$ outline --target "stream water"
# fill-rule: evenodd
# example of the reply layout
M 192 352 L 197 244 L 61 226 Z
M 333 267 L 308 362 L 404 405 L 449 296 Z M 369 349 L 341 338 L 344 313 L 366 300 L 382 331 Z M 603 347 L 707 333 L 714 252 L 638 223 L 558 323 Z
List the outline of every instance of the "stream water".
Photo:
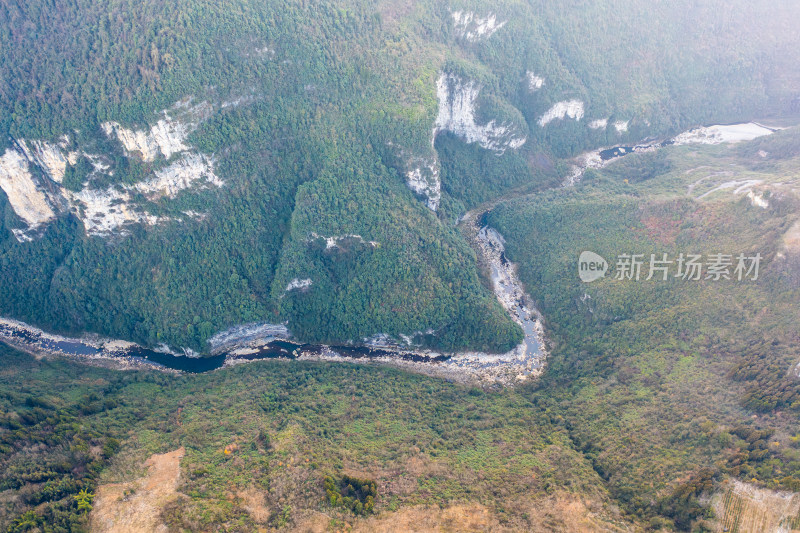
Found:
M 86 359 L 110 359 L 135 365 L 139 363 L 190 373 L 201 373 L 214 370 L 231 363 L 280 358 L 287 359 L 299 359 L 301 354 L 322 354 L 332 351 L 343 357 L 355 360 L 391 357 L 418 363 L 432 363 L 444 361 L 448 357 L 438 354 L 428 354 L 361 346 L 330 346 L 299 343 L 284 339 L 266 338 L 247 341 L 246 346 L 235 342 L 231 343 L 230 349 L 205 357 L 194 357 L 150 349 L 135 344 L 116 341 L 71 338 L 50 334 L 18 321 L 0 319 L 0 340 L 27 351 L 41 352 Z
M 0 341 L 29 352 L 52 354 L 85 360 L 109 360 L 124 368 L 145 366 L 191 373 L 207 372 L 236 363 L 269 359 L 297 359 L 343 361 L 379 361 L 454 380 L 464 380 L 465 376 L 488 382 L 511 384 L 542 372 L 547 354 L 545 347 L 541 317 L 518 279 L 515 265 L 506 259 L 504 238 L 497 231 L 481 223 L 488 207 L 467 214 L 463 219 L 475 247 L 490 270 L 493 289 L 502 306 L 523 329 L 524 341 L 513 350 L 505 354 L 464 353 L 445 355 L 437 352 L 392 345 L 382 346 L 333 346 L 298 343 L 291 340 L 283 326 L 263 324 L 241 326 L 219 334 L 215 338 L 222 339 L 217 345 L 212 341 L 213 354 L 205 357 L 192 357 L 163 350 L 153 350 L 128 342 L 87 337 L 79 339 L 50 334 L 18 321 L 0 318 Z M 575 169 L 563 185 L 568 186 L 578 182 L 586 168 L 599 168 L 613 159 L 633 153 L 653 150 L 673 144 L 736 142 L 770 134 L 773 130 L 754 123 L 725 126 L 713 126 L 691 130 L 667 141 L 652 141 L 630 146 L 620 146 L 588 152 L 577 158 Z

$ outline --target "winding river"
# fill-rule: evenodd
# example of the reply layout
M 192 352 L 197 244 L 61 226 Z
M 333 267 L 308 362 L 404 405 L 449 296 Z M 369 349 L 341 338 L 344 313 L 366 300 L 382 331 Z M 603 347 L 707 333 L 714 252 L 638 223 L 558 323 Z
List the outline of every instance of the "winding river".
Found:
M 489 270 L 493 289 L 499 301 L 509 314 L 523 329 L 524 341 L 507 354 L 464 353 L 444 354 L 433 351 L 412 349 L 392 344 L 352 346 L 333 346 L 299 343 L 293 340 L 284 326 L 267 324 L 251 324 L 230 329 L 211 338 L 211 356 L 193 357 L 172 352 L 168 349 L 150 349 L 128 342 L 91 336 L 70 338 L 48 333 L 19 321 L 0 318 L 0 341 L 27 352 L 39 355 L 54 355 L 121 368 L 150 368 L 175 372 L 202 373 L 245 362 L 270 359 L 362 362 L 375 361 L 455 381 L 491 384 L 512 385 L 542 373 L 547 354 L 541 317 L 518 279 L 516 266 L 505 256 L 505 241 L 497 231 L 481 223 L 487 210 L 508 198 L 500 198 L 465 215 L 460 222 L 468 238 Z M 619 146 L 587 152 L 575 159 L 573 171 L 564 182 L 564 186 L 571 186 L 577 183 L 587 168 L 599 168 L 616 158 L 638 152 L 655 150 L 668 145 L 697 143 L 710 144 L 748 140 L 772 133 L 772 129 L 754 123 L 725 126 L 713 126 L 691 130 L 667 141 L 652 141 L 630 146 Z

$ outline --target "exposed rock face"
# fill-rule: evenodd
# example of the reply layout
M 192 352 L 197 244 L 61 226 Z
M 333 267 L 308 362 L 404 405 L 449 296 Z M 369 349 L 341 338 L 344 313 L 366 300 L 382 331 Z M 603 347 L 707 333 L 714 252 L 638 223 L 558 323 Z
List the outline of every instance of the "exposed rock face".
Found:
M 544 78 L 537 76 L 529 70 L 526 74 L 528 85 L 528 89 L 530 92 L 534 92 L 542 88 L 544 84 Z
M 5 193 L 13 210 L 28 226 L 28 231 L 14 230 L 15 235 L 19 241 L 31 240 L 29 232 L 37 230 L 43 225 L 55 219 L 56 213 L 47 195 L 38 185 L 30 170 L 29 163 L 26 157 L 15 149 L 9 148 L 0 159 L 0 187 Z
M 434 157 L 430 158 L 416 158 L 410 162 L 411 169 L 406 172 L 406 182 L 410 189 L 417 194 L 425 198 L 427 207 L 433 211 L 437 211 L 441 200 L 441 184 L 438 160 Z
M 353 240 L 363 244 L 367 244 L 374 248 L 378 247 L 380 243 L 373 241 L 366 241 L 361 235 L 355 234 L 351 234 L 328 237 L 322 236 L 312 232 L 311 237 L 312 240 L 318 239 L 322 239 L 326 241 L 326 251 L 340 247 L 339 241 Z
M 579 100 L 571 100 L 555 103 L 539 120 L 539 125 L 543 127 L 545 126 L 554 120 L 568 118 L 573 119 L 578 121 L 582 119 L 584 115 L 584 103 Z
M 60 146 L 37 140 L 30 141 L 30 148 L 25 140 L 20 140 L 18 144 L 23 151 L 27 159 L 41 168 L 48 176 L 52 180 L 58 183 L 62 183 L 65 173 L 68 164 L 75 164 L 79 154 L 76 152 L 72 152 L 65 155 L 62 151 Z
M 589 128 L 594 129 L 603 129 L 607 128 L 609 120 L 609 119 L 605 118 L 607 119 L 598 119 L 591 121 L 588 125 Z
M 77 215 L 81 220 L 88 235 L 107 236 L 117 233 L 123 233 L 120 228 L 131 223 L 143 223 L 153 225 L 159 223 L 161 219 L 143 212 L 136 206 L 132 204 L 130 194 L 126 192 L 121 192 L 113 188 L 103 190 L 93 189 L 84 189 L 77 193 L 69 191 L 64 191 Z
M 157 224 L 166 220 L 148 214 L 134 202 L 131 193 L 138 192 L 152 199 L 159 196 L 175 197 L 180 191 L 193 187 L 221 187 L 224 183 L 214 172 L 214 158 L 205 154 L 193 153 L 184 143 L 186 138 L 211 111 L 211 105 L 204 103 L 191 107 L 187 99 L 170 109 L 180 118 L 172 118 L 165 110 L 163 118 L 147 132 L 127 130 L 116 123 L 109 122 L 102 125 L 107 134 L 117 136 L 128 154 L 137 153 L 146 161 L 152 161 L 161 153 L 166 159 L 177 153 L 183 154 L 168 166 L 157 171 L 148 179 L 132 185 L 95 189 L 88 186 L 78 193 L 61 187 L 68 165 L 76 164 L 81 154 L 89 160 L 96 171 L 112 175 L 102 156 L 76 151 L 68 152 L 69 138 L 64 134 L 58 144 L 37 140 L 19 140 L 16 147 L 8 149 L 0 161 L 0 186 L 5 192 L 14 211 L 29 227 L 25 230 L 13 230 L 19 242 L 32 240 L 32 234 L 43 225 L 55 219 L 59 211 L 72 210 L 83 222 L 87 234 L 105 236 L 117 233 L 124 234 L 123 226 L 133 223 Z M 37 166 L 46 177 L 40 181 L 31 170 Z
M 212 108 L 206 101 L 188 109 L 188 102 L 183 102 L 174 107 L 172 111 L 186 109 L 182 113 L 181 119 L 172 118 L 167 110 L 163 112 L 164 118 L 160 120 L 147 131 L 126 129 L 117 122 L 106 122 L 100 126 L 109 137 L 116 137 L 122 144 L 129 156 L 137 152 L 143 160 L 147 162 L 153 161 L 160 152 L 167 160 L 174 154 L 190 149 L 184 143 L 189 134 L 196 129 L 200 122 L 210 115 Z
M 450 131 L 468 143 L 478 142 L 482 147 L 502 154 L 508 148 L 516 149 L 524 145 L 526 139 L 513 124 L 505 123 L 497 123 L 494 119 L 483 125 L 477 125 L 475 116 L 477 100 L 481 87 L 473 81 L 466 81 L 458 76 L 451 74 L 442 74 L 437 81 L 437 95 L 439 103 L 438 115 L 435 124 L 434 135 L 441 131 Z
M 763 194 L 754 192 L 755 191 L 751 190 L 747 192 L 747 197 L 752 205 L 755 207 L 759 207 L 765 209 L 769 208 L 769 203 Z
M 500 156 L 508 149 L 517 149 L 524 145 L 527 139 L 515 124 L 493 120 L 481 125 L 476 122 L 476 106 L 481 87 L 473 81 L 466 81 L 457 75 L 442 73 L 437 80 L 438 111 L 432 134 L 432 144 L 438 132 L 447 131 L 453 133 L 467 143 L 479 143 L 481 147 L 493 151 Z M 431 156 L 406 157 L 405 180 L 410 189 L 425 199 L 427 207 L 436 212 L 441 201 L 441 186 L 439 162 L 434 152 Z
M 306 289 L 312 286 L 313 282 L 311 279 L 302 279 L 295 278 L 287 285 L 286 292 L 290 292 L 289 291 Z
M 619 133 L 623 133 L 628 131 L 629 121 L 618 121 L 614 123 L 614 126 L 615 130 Z
M 213 159 L 203 154 L 187 154 L 169 166 L 156 172 L 154 177 L 148 180 L 124 187 L 123 191 L 111 188 L 101 190 L 93 189 L 85 189 L 77 193 L 64 191 L 71 204 L 75 206 L 88 234 L 104 236 L 119 232 L 122 227 L 131 223 L 140 223 L 155 225 L 166 220 L 145 213 L 133 202 L 129 192 L 140 192 L 150 197 L 165 196 L 173 198 L 181 191 L 192 187 L 202 180 L 206 187 L 210 185 L 220 187 L 225 184 L 213 172 Z
M 254 323 L 238 325 L 218 333 L 207 341 L 214 352 L 227 347 L 241 343 L 257 339 L 272 338 L 276 337 L 285 339 L 291 336 L 288 330 L 284 324 Z
M 133 188 L 147 195 L 161 195 L 173 198 L 181 191 L 191 187 L 200 180 L 205 180 L 207 184 L 222 187 L 225 183 L 216 176 L 213 170 L 213 159 L 205 154 L 185 154 L 182 158 L 164 169 L 155 172 L 155 178 L 135 184 Z
M 490 37 L 494 33 L 505 25 L 507 21 L 498 22 L 495 14 L 490 14 L 484 18 L 480 18 L 474 12 L 468 12 L 456 11 L 451 13 L 454 23 L 457 35 L 467 41 L 473 42 Z

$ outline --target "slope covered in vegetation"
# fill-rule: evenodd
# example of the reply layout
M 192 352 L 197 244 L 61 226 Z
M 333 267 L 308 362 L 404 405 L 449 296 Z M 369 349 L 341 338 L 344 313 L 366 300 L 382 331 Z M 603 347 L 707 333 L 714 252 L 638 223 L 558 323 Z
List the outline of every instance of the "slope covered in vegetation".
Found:
M 212 333 L 238 323 L 288 321 L 295 336 L 310 340 L 355 342 L 377 333 L 417 336 L 419 341 L 441 348 L 504 351 L 521 336 L 478 279 L 474 257 L 451 224 L 464 210 L 511 189 L 556 183 L 566 170 L 558 159 L 589 147 L 675 131 L 695 124 L 785 113 L 797 107 L 797 70 L 790 60 L 798 45 L 791 2 L 714 2 L 653 6 L 651 2 L 503 2 L 490 5 L 466 2 L 295 2 L 179 3 L 82 0 L 55 7 L 46 2 L 11 3 L 0 6 L 0 42 L 5 51 L 0 86 L 0 148 L 8 157 L 2 161 L 0 204 L 0 313 L 59 330 L 96 332 L 150 344 L 165 343 L 202 349 Z M 354 235 L 360 237 L 330 249 L 325 239 Z
M 521 279 L 543 313 L 553 346 L 549 369 L 532 396 L 565 429 L 625 507 L 641 516 L 666 515 L 669 525 L 688 530 L 709 514 L 701 502 L 726 475 L 782 491 L 800 491 L 800 454 L 797 423 L 800 412 L 800 376 L 797 371 L 800 250 L 792 239 L 796 231 L 800 191 L 797 174 L 797 128 L 736 147 L 674 147 L 661 152 L 629 155 L 598 171 L 589 171 L 577 188 L 552 191 L 504 203 L 489 214 L 489 221 L 505 235 L 509 259 L 519 264 Z M 578 258 L 587 249 L 607 259 L 611 270 L 603 279 L 583 284 L 578 275 Z M 677 275 L 679 254 L 702 254 L 704 270 L 697 281 Z M 640 280 L 619 277 L 618 257 L 625 254 L 643 254 Z M 737 255 L 763 255 L 757 278 L 736 275 Z M 709 277 L 708 261 L 715 253 L 732 255 L 728 279 Z M 648 281 L 651 257 L 672 260 L 666 281 L 660 270 Z

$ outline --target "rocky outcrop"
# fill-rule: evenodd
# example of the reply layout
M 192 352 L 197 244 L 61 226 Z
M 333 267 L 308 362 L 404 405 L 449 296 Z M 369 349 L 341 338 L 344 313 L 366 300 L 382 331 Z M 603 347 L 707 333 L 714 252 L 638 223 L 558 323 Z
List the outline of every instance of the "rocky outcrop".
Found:
M 287 292 L 295 290 L 302 290 L 310 288 L 314 282 L 310 279 L 302 279 L 295 278 L 288 284 L 285 290 Z
M 366 244 L 374 248 L 378 247 L 380 243 L 373 241 L 366 241 L 361 235 L 355 234 L 350 234 L 328 237 L 322 236 L 312 231 L 310 240 L 323 239 L 326 243 L 326 250 L 332 250 L 340 247 L 340 241 L 345 241 L 350 240 L 358 242 L 362 244 Z
M 64 191 L 72 206 L 74 211 L 83 224 L 87 235 L 106 236 L 117 234 L 124 234 L 123 227 L 128 224 L 135 223 L 142 223 L 154 225 L 164 220 L 146 213 L 137 206 L 133 204 L 129 193 L 119 191 L 113 188 L 106 189 L 84 189 L 79 192 Z
M 597 119 L 590 122 L 589 121 L 588 127 L 591 129 L 603 129 L 607 128 L 609 120 L 609 119 L 605 118 L 607 119 Z
M 78 193 L 61 186 L 68 167 L 77 163 L 80 156 L 86 157 L 94 168 L 93 173 L 113 174 L 103 156 L 79 151 L 68 151 L 69 139 L 65 134 L 57 144 L 39 140 L 19 140 L 0 159 L 0 184 L 15 212 L 28 227 L 12 230 L 19 241 L 31 241 L 39 228 L 55 219 L 59 212 L 71 210 L 83 222 L 86 234 L 104 236 L 125 233 L 123 226 L 133 223 L 156 224 L 167 220 L 147 214 L 134 199 L 135 193 L 143 194 L 152 200 L 162 196 L 173 198 L 181 191 L 195 187 L 221 187 L 225 183 L 214 173 L 214 158 L 208 155 L 194 152 L 183 141 L 212 110 L 206 102 L 190 107 L 190 100 L 184 100 L 175 106 L 147 132 L 128 130 L 112 122 L 102 124 L 105 132 L 119 139 L 129 156 L 135 153 L 145 161 L 152 161 L 160 154 L 167 158 L 180 154 L 171 164 L 154 172 L 151 177 L 136 184 L 97 189 L 88 184 Z
M 562 101 L 555 104 L 539 119 L 539 125 L 543 127 L 555 120 L 561 120 L 568 118 L 578 121 L 584 117 L 584 103 L 579 100 L 570 100 L 568 101 Z
M 165 196 L 173 199 L 181 191 L 189 188 L 201 181 L 205 186 L 212 185 L 220 188 L 225 184 L 213 171 L 214 159 L 204 154 L 185 154 L 184 156 L 167 167 L 155 172 L 155 178 L 135 184 L 131 188 L 150 196 Z
M 416 194 L 424 198 L 426 202 L 426 206 L 433 211 L 437 211 L 441 200 L 441 185 L 439 165 L 438 160 L 434 157 L 428 158 L 413 158 L 408 162 L 409 168 L 406 173 L 406 182 L 409 188 Z
M 28 227 L 27 230 L 16 229 L 12 230 L 19 241 L 32 240 L 31 234 L 37 230 L 43 225 L 55 219 L 56 211 L 46 192 L 41 188 L 37 180 L 31 172 L 28 159 L 17 149 L 9 148 L 0 159 L 0 187 L 4 191 L 13 210 Z
M 450 131 L 468 143 L 478 143 L 483 147 L 502 155 L 508 148 L 515 149 L 520 148 L 526 141 L 526 137 L 521 134 L 516 126 L 508 122 L 498 123 L 495 119 L 479 126 L 476 121 L 476 104 L 481 88 L 476 82 L 465 80 L 455 74 L 442 74 L 437 81 L 437 94 L 439 105 L 438 113 L 435 123 L 434 137 L 440 131 Z
M 498 22 L 495 14 L 490 14 L 483 18 L 479 17 L 474 12 L 468 12 L 456 11 L 451 13 L 457 35 L 466 41 L 473 42 L 488 38 L 507 23 L 507 21 Z
M 41 168 L 47 175 L 52 180 L 58 183 L 62 183 L 68 163 L 69 164 L 76 164 L 79 155 L 79 152 L 70 152 L 65 155 L 61 146 L 52 144 L 45 141 L 36 140 L 30 141 L 30 148 L 25 140 L 20 140 L 18 144 L 28 160 Z M 66 148 L 66 141 L 63 147 Z
M 476 109 L 481 88 L 478 83 L 464 79 L 454 74 L 442 73 L 437 80 L 438 111 L 432 134 L 431 146 L 439 133 L 447 131 L 457 136 L 467 143 L 477 143 L 482 147 L 501 155 L 508 149 L 517 149 L 524 145 L 527 139 L 522 133 L 517 125 L 506 121 L 491 120 L 484 124 L 478 124 L 476 118 Z M 408 187 L 416 194 L 425 199 L 426 206 L 433 211 L 437 211 L 441 200 L 440 166 L 435 153 L 432 149 L 430 155 L 402 156 L 406 163 L 404 173 Z
M 531 70 L 526 73 L 527 84 L 529 92 L 534 92 L 542 88 L 545 82 L 544 78 L 538 76 L 534 73 Z
M 187 138 L 199 125 L 203 120 L 207 119 L 213 110 L 210 104 L 203 102 L 190 108 L 187 100 L 178 104 L 169 111 L 163 111 L 164 118 L 161 119 L 147 131 L 127 129 L 116 122 L 107 122 L 100 125 L 108 137 L 116 137 L 129 155 L 137 154 L 144 161 L 149 162 L 155 160 L 161 153 L 167 160 L 174 154 L 189 150 L 188 146 L 184 144 Z M 181 115 L 176 118 L 172 117 L 177 113 Z

